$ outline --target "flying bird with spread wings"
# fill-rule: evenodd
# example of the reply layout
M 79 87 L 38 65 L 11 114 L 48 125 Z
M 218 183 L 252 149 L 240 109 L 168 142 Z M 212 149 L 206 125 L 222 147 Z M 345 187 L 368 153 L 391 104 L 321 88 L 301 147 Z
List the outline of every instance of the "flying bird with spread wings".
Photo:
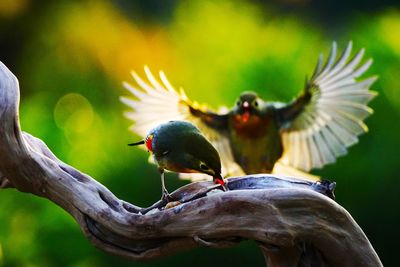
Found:
M 160 71 L 157 80 L 146 65 L 144 69 L 148 82 L 141 78 L 136 72 L 131 71 L 137 86 L 124 82 L 124 86 L 135 98 L 124 96 L 120 98 L 131 110 L 125 112 L 125 116 L 135 122 L 130 129 L 144 138 L 151 128 L 171 120 L 182 120 L 191 122 L 197 126 L 219 152 L 222 163 L 222 172 L 224 177 L 237 175 L 263 173 L 271 173 L 303 177 L 307 179 L 315 179 L 319 178 L 307 173 L 314 168 L 320 168 L 327 164 L 335 162 L 336 158 L 347 153 L 347 148 L 358 142 L 358 136 L 369 130 L 363 121 L 374 111 L 366 105 L 376 96 L 376 92 L 368 90 L 378 77 L 374 76 L 361 80 L 357 79 L 372 65 L 372 58 L 361 63 L 364 53 L 363 48 L 351 58 L 352 42 L 348 44 L 344 52 L 337 58 L 337 45 L 334 41 L 327 61 L 324 64 L 322 53 L 313 74 L 310 79 L 306 79 L 304 88 L 300 95 L 291 102 L 286 104 L 265 101 L 252 92 L 243 92 L 237 100 L 233 108 L 224 112 L 216 112 L 189 99 L 182 88 L 176 90 L 167 79 L 165 73 Z M 191 175 L 192 180 L 203 178 Z

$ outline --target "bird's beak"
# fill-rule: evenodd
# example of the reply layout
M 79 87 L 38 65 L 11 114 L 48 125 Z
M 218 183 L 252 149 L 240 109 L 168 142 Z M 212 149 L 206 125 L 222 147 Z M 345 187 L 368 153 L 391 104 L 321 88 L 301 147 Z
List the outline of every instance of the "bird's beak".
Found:
M 220 174 L 216 175 L 213 178 L 214 183 L 216 184 L 220 184 L 224 190 L 224 191 L 228 191 L 229 190 L 224 180 Z
M 250 114 L 250 106 L 249 102 L 245 101 L 244 101 L 242 105 L 242 106 L 244 113 L 242 115 L 242 120 L 243 122 L 247 122 L 249 120 Z
M 143 140 L 133 143 L 128 144 L 128 146 L 134 146 L 138 145 L 145 144 L 145 142 L 146 141 Z

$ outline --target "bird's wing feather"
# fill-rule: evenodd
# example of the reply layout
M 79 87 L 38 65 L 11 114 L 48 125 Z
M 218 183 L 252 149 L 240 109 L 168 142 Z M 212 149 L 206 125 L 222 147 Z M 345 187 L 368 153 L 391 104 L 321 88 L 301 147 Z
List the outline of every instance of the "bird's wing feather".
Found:
M 172 120 L 183 120 L 191 122 L 197 126 L 200 130 L 214 146 L 220 154 L 222 166 L 223 175 L 231 175 L 240 173 L 241 169 L 234 161 L 228 138 L 226 136 L 223 128 L 219 129 L 220 125 L 227 119 L 226 114 L 218 114 L 208 110 L 206 107 L 190 100 L 186 95 L 182 88 L 178 91 L 171 85 L 164 73 L 160 71 L 159 76 L 159 80 L 155 78 L 147 66 L 144 67 L 147 82 L 139 76 L 136 72 L 132 71 L 132 76 L 136 83 L 136 86 L 126 82 L 123 83 L 124 87 L 133 95 L 129 96 L 121 96 L 119 99 L 131 109 L 123 114 L 135 123 L 129 129 L 138 134 L 144 138 L 151 129 L 160 124 Z M 186 174 L 182 177 L 199 180 L 196 175 Z
M 273 174 L 290 177 L 294 177 L 304 179 L 310 181 L 316 181 L 320 180 L 320 177 L 300 170 L 290 166 L 286 165 L 285 165 L 280 161 L 279 161 L 275 163 L 272 173 Z
M 353 58 L 349 59 L 352 47 L 352 43 L 350 41 L 343 54 L 336 61 L 336 43 L 333 43 L 327 63 L 322 67 L 322 54 L 319 59 L 313 75 L 306 85 L 304 92 L 299 98 L 284 108 L 278 108 L 278 118 L 282 119 L 281 133 L 284 149 L 284 153 L 279 162 L 308 172 L 311 168 L 320 168 L 326 164 L 335 162 L 336 157 L 346 154 L 348 147 L 358 142 L 357 136 L 369 130 L 362 120 L 374 112 L 367 105 L 370 100 L 376 96 L 376 92 L 368 90 L 377 77 L 371 77 L 361 81 L 355 80 L 369 68 L 372 63 L 372 58 L 361 64 L 365 49 L 360 50 Z

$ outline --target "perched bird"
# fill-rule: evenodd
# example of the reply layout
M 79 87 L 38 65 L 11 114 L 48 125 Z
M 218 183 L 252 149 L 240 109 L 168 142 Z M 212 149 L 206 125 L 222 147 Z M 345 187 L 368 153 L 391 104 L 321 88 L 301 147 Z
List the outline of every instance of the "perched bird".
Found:
M 198 128 L 191 123 L 183 121 L 170 121 L 157 126 L 148 133 L 144 140 L 134 143 L 128 145 L 132 146 L 144 144 L 148 151 L 152 153 L 154 160 L 158 166 L 161 176 L 162 199 L 169 201 L 171 198 L 165 186 L 164 177 L 164 170 L 168 170 L 180 173 L 202 173 L 213 177 L 214 183 L 219 184 L 226 190 L 227 188 L 221 174 L 221 163 L 219 155 L 217 151 L 212 145 L 201 133 Z
M 350 42 L 341 56 L 337 59 L 336 53 L 337 49 L 334 41 L 327 62 L 323 65 L 323 58 L 321 54 L 314 72 L 310 79 L 306 79 L 304 89 L 298 97 L 288 104 L 268 102 L 261 99 L 253 92 L 245 92 L 240 95 L 234 107 L 226 112 L 215 112 L 190 100 L 181 87 L 179 91 L 174 89 L 162 71 L 159 72 L 161 83 L 154 77 L 147 66 L 144 68 L 149 82 L 144 81 L 135 72 L 131 73 L 138 86 L 124 82 L 124 86 L 137 98 L 121 97 L 121 101 L 132 109 L 124 114 L 136 123 L 130 128 L 139 135 L 145 135 L 151 127 L 161 122 L 169 120 L 185 120 L 194 123 L 214 145 L 222 158 L 223 176 L 259 173 L 273 173 L 300 176 L 310 179 L 318 178 L 307 173 L 314 168 L 320 168 L 329 163 L 335 162 L 336 157 L 346 154 L 348 147 L 358 142 L 357 136 L 369 130 L 362 120 L 374 112 L 366 105 L 377 94 L 369 89 L 377 77 L 370 77 L 361 81 L 357 80 L 372 64 L 372 58 L 361 64 L 365 49 L 360 50 L 354 57 L 350 58 L 352 43 Z

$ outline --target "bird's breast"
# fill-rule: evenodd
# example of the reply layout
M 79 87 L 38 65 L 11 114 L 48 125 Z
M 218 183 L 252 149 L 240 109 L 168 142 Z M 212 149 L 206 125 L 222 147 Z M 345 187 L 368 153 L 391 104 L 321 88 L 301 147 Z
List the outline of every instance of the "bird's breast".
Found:
M 251 116 L 247 122 L 242 122 L 241 118 L 233 116 L 231 121 L 230 142 L 235 161 L 238 163 L 246 174 L 263 173 L 269 173 L 271 172 L 276 161 L 281 157 L 283 150 L 282 143 L 278 126 L 271 116 L 262 117 Z
M 246 138 L 255 138 L 263 136 L 267 132 L 269 125 L 269 118 L 264 118 L 260 116 L 254 115 L 238 114 L 232 115 L 232 127 L 238 136 Z
M 162 154 L 154 154 L 154 158 L 158 166 L 164 169 L 175 172 L 182 173 L 195 173 L 199 171 L 197 171 L 189 167 L 189 166 L 182 157 L 184 153 L 166 153 Z

